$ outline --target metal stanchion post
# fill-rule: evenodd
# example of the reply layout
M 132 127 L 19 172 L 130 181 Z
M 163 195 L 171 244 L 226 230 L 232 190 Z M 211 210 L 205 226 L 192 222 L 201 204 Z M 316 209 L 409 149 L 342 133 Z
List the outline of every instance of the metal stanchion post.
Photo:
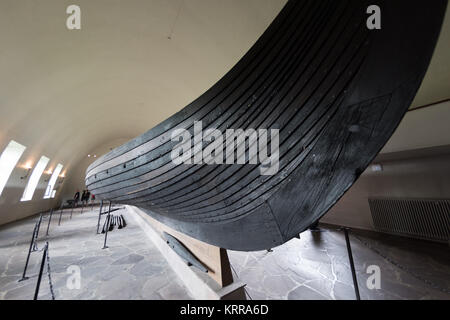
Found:
M 354 262 L 352 254 L 351 246 L 348 233 L 348 228 L 343 228 L 343 232 L 344 231 L 347 248 L 348 255 L 351 269 L 353 281 L 354 288 L 355 294 L 357 300 L 360 300 L 360 296 L 359 289 L 357 281 L 356 272 L 354 264 Z
M 74 210 L 75 204 L 75 200 L 72 204 L 72 208 L 70 216 L 70 219 L 72 219 L 72 215 Z
M 46 244 L 44 248 L 43 253 L 40 269 L 37 282 L 35 291 L 34 298 L 33 300 L 37 300 L 39 292 L 40 285 L 42 277 L 42 275 L 46 259 L 48 248 L 48 242 L 46 242 Z
M 50 235 L 49 234 L 49 228 L 50 226 L 53 213 L 53 207 L 50 212 L 49 220 L 48 223 L 46 232 L 46 236 Z
M 38 225 L 36 237 L 37 239 L 39 232 L 41 223 L 42 221 L 43 215 L 41 212 L 40 217 L 38 223 Z
M 103 200 L 101 200 L 99 212 L 99 214 L 97 226 L 97 234 L 99 234 L 99 229 L 101 218 L 103 204 Z
M 59 218 L 58 225 L 59 227 L 60 225 L 63 211 L 63 207 L 64 207 L 62 202 L 61 207 Z
M 42 220 L 42 214 L 41 212 L 39 220 L 37 224 L 37 229 L 35 233 L 35 240 L 33 244 L 33 248 L 32 250 L 33 252 L 38 250 L 37 243 L 38 236 L 39 234 L 40 227 Z
M 30 254 L 31 254 L 35 238 L 36 231 L 37 225 L 38 224 L 35 224 L 32 235 L 28 252 L 24 269 L 22 277 L 19 281 L 20 282 L 25 280 L 29 278 L 27 276 L 26 278 L 26 273 L 29 261 Z
M 111 204 L 111 200 L 109 204 L 108 212 L 106 220 L 106 228 L 105 232 L 104 245 L 102 249 L 104 249 L 108 248 L 106 244 L 107 242 L 107 236 L 109 228 L 110 220 Z

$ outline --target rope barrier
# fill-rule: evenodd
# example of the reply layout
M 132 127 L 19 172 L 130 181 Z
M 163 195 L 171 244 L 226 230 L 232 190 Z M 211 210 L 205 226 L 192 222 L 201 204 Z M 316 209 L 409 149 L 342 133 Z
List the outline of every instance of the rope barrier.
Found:
M 51 276 L 50 258 L 49 252 L 49 248 L 48 247 L 47 254 L 47 270 L 49 286 L 52 299 L 53 300 L 55 300 L 55 296 L 54 291 L 53 284 Z

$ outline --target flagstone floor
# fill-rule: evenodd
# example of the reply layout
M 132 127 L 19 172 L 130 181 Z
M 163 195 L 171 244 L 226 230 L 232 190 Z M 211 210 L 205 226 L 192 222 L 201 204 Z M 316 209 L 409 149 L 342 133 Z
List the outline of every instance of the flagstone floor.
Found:
M 45 241 L 49 242 L 50 267 L 55 296 L 56 300 L 72 299 L 192 299 L 181 281 L 169 266 L 163 256 L 132 219 L 127 218 L 128 212 L 121 210 L 113 214 L 123 214 L 128 225 L 122 229 L 115 229 L 108 233 L 107 248 L 102 250 L 104 235 L 96 233 L 98 207 L 80 214 L 81 210 L 76 208 L 70 220 L 70 210 L 64 210 L 60 227 L 58 224 L 58 212 L 53 215 L 48 237 L 45 236 L 48 220 L 44 219 L 41 224 L 37 249 L 43 249 Z M 34 225 L 39 216 L 29 218 L 0 227 L 0 299 L 33 299 L 42 252 L 35 252 L 31 254 L 27 275 L 29 280 L 18 282 L 22 274 Z M 38 299 L 51 299 L 48 276 L 44 273 Z M 77 289 L 77 278 L 80 285 Z
M 108 232 L 107 249 L 103 249 L 104 234 L 96 234 L 98 207 L 81 213 L 77 208 L 70 220 L 70 209 L 63 212 L 61 225 L 57 226 L 59 211 L 52 218 L 48 236 L 45 235 L 48 221 L 46 216 L 41 225 L 38 244 L 40 250 L 48 240 L 52 283 L 56 299 L 192 299 L 186 288 L 158 250 L 129 215 L 134 214 L 124 209 L 113 213 L 123 215 L 127 223 L 125 228 Z M 265 251 L 253 252 L 228 251 L 235 278 L 247 284 L 246 289 L 249 299 L 355 299 L 355 295 L 344 236 L 342 232 L 329 226 L 321 226 L 319 231 L 307 231 L 301 234 L 301 239 L 294 239 L 270 252 Z M 448 245 L 352 230 L 350 237 L 361 299 L 441 299 L 450 300 L 450 258 Z M 34 224 L 40 217 L 35 216 L 0 227 L 0 300 L 21 299 L 32 299 L 37 281 L 37 276 L 42 255 L 40 251 L 32 253 L 27 273 L 28 280 L 20 282 Z M 42 278 L 39 299 L 51 299 L 48 277 L 46 272 Z M 78 278 L 80 286 L 76 286 Z
M 248 253 L 229 251 L 229 256 L 236 276 L 247 285 L 246 290 L 251 299 L 298 299 L 307 300 L 344 299 L 348 300 L 355 299 L 355 295 L 344 234 L 330 227 L 321 226 L 320 231 L 315 232 L 307 231 L 301 234 L 301 239 L 294 239 L 270 252 L 265 251 Z M 360 231 L 354 231 L 349 233 L 361 299 L 441 299 L 450 300 L 450 250 L 448 245 Z M 379 276 L 379 290 L 375 286 L 375 271 Z

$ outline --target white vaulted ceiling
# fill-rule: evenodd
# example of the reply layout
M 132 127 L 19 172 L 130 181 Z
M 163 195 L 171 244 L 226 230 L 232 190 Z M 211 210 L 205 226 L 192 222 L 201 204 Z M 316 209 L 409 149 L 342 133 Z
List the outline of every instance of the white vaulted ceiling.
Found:
M 33 161 L 43 153 L 71 168 L 96 147 L 117 139 L 134 137 L 144 132 L 179 110 L 205 91 L 231 68 L 264 31 L 286 2 L 282 0 L 89 0 L 66 1 L 2 0 L 0 6 L 0 147 L 14 139 L 34 150 Z M 81 6 L 82 30 L 69 31 L 66 27 L 66 7 L 74 3 Z
M 86 155 L 100 146 L 122 139 L 130 139 L 146 131 L 179 110 L 200 95 L 228 71 L 251 46 L 264 31 L 285 3 L 285 0 L 51 0 L 1 0 L 0 6 L 0 147 L 4 147 L 11 138 L 25 145 L 31 150 L 28 158 L 38 159 L 43 154 L 64 165 L 67 170 L 86 160 Z M 420 106 L 450 97 L 450 28 L 448 17 L 433 62 L 413 106 Z M 69 31 L 66 27 L 66 6 L 76 4 L 81 7 L 82 30 Z

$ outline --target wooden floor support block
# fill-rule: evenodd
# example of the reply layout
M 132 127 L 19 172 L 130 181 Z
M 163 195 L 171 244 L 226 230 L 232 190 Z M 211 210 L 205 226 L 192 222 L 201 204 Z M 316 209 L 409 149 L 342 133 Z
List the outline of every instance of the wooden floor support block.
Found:
M 157 221 L 136 207 L 127 206 L 130 215 L 144 231 L 146 234 L 161 252 L 173 269 L 184 283 L 195 299 L 218 300 L 245 300 L 245 284 L 240 282 L 234 282 L 228 257 L 227 250 L 207 244 L 175 231 Z M 189 266 L 176 252 L 169 247 L 162 235 L 163 231 L 169 233 L 183 244 L 199 260 L 208 268 L 208 273 L 202 272 L 193 266 Z

